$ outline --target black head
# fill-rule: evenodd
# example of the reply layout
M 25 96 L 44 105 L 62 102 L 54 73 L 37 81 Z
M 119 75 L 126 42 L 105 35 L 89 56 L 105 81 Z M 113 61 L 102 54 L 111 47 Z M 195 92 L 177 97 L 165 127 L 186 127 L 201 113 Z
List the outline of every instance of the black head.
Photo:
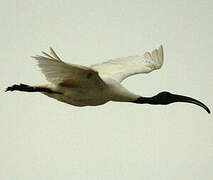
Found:
M 163 91 L 165 92 L 160 92 L 160 93 L 156 95 L 151 98 L 151 103 L 156 104 L 166 105 L 174 102 L 177 102 L 174 95 L 169 92 Z
M 136 103 L 144 104 L 144 103 L 156 105 L 165 105 L 177 102 L 182 102 L 195 104 L 203 108 L 209 113 L 210 113 L 210 111 L 208 107 L 201 102 L 193 98 L 185 96 L 174 94 L 173 94 L 169 92 L 164 91 L 152 97 L 142 97 L 138 98 L 135 102 Z

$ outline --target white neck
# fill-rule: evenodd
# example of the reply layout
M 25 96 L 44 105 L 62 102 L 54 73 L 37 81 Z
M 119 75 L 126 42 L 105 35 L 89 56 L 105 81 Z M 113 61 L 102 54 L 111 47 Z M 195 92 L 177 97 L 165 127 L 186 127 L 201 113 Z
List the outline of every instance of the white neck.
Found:
M 140 96 L 130 92 L 131 91 L 129 91 L 118 82 L 114 80 L 110 79 L 109 79 L 104 82 L 110 86 L 108 86 L 106 94 L 107 94 L 109 95 L 109 99 L 113 101 L 126 102 L 132 102 L 136 100 L 136 99 L 140 97 Z

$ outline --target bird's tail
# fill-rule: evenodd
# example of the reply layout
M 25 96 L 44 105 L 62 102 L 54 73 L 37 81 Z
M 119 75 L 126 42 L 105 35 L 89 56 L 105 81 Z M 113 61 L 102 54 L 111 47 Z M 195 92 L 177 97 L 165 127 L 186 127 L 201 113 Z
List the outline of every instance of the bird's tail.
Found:
M 9 87 L 5 90 L 6 92 L 9 91 L 17 91 L 32 92 L 41 92 L 45 93 L 43 92 L 50 93 L 59 93 L 61 92 L 56 92 L 47 87 L 43 86 L 31 86 L 24 84 L 15 85 L 17 84 L 14 85 Z

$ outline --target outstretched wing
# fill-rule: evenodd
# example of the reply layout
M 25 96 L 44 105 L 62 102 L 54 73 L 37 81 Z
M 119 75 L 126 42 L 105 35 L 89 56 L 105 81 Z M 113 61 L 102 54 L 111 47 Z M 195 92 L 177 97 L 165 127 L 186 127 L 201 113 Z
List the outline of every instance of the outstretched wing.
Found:
M 38 61 L 38 65 L 41 69 L 42 72 L 45 76 L 48 81 L 54 84 L 63 86 L 68 87 L 100 87 L 98 88 L 103 87 L 104 83 L 100 77 L 99 78 L 98 72 L 90 68 L 83 66 L 78 65 L 70 64 L 63 62 L 51 47 L 50 46 L 50 51 L 51 55 L 47 54 L 48 53 L 42 52 L 44 56 L 37 55 L 32 57 Z
M 148 73 L 154 70 L 159 69 L 160 69 L 163 64 L 163 58 L 164 60 L 163 53 L 163 49 L 162 45 L 157 49 L 153 50 L 152 53 L 147 52 L 142 56 L 133 56 L 122 58 L 114 59 L 100 64 L 96 64 L 91 66 L 94 70 L 98 71 L 100 76 L 103 77 L 110 77 L 120 82 L 124 80 L 126 78 L 132 75 L 143 73 Z

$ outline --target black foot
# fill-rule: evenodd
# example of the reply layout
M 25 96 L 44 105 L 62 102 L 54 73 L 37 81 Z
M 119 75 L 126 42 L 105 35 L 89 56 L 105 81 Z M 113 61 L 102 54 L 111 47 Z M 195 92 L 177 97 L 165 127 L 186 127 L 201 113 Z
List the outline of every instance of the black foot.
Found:
M 33 90 L 34 88 L 30 86 L 24 84 L 16 85 L 16 84 L 12 86 L 7 88 L 5 91 L 5 92 L 10 91 L 16 91 L 14 90 L 23 91 L 28 91 L 29 92 Z
M 35 87 L 24 84 L 16 85 L 16 84 L 12 86 L 7 88 L 5 91 L 5 92 L 10 91 L 17 91 L 32 92 L 45 92 L 50 93 L 63 94 L 60 92 L 56 92 L 51 90 L 51 89 L 44 87 Z

